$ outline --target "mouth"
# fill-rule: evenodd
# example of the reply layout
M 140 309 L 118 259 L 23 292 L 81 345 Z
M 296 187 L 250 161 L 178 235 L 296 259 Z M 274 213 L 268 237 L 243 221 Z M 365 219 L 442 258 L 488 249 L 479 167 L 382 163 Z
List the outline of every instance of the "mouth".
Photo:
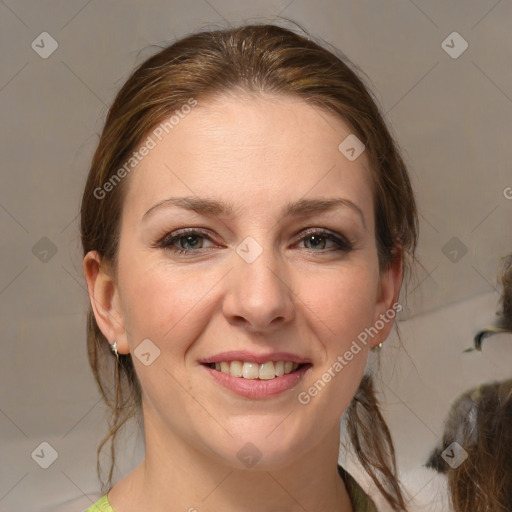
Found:
M 251 399 L 265 399 L 275 397 L 296 388 L 310 372 L 313 365 L 310 361 L 296 354 L 289 352 L 278 352 L 256 353 L 244 350 L 236 350 L 219 353 L 213 356 L 198 361 L 214 384 L 218 384 L 223 388 L 236 395 Z
M 209 362 L 201 364 L 213 382 L 219 385 L 223 388 L 239 396 L 253 400 L 269 399 L 294 390 L 305 378 L 312 366 L 312 363 L 301 363 L 286 361 L 269 361 L 265 363 L 258 363 L 251 361 L 224 361 L 216 363 Z
M 263 363 L 258 363 L 254 361 L 248 361 L 235 360 L 231 361 L 211 362 L 201 363 L 213 370 L 229 375 L 236 378 L 240 378 L 250 380 L 271 380 L 304 370 L 312 366 L 310 363 L 300 363 L 282 360 L 278 361 L 267 361 Z

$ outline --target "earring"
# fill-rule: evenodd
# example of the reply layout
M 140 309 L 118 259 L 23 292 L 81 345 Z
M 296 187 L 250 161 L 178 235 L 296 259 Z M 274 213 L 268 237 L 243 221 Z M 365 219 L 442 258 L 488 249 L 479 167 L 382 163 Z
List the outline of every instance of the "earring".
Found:
M 374 351 L 380 351 L 382 348 L 383 344 L 382 342 L 380 343 L 376 346 L 371 349 Z
M 113 344 L 111 345 L 111 349 L 115 354 L 118 361 L 119 359 L 119 357 L 117 347 L 117 340 L 114 340 Z

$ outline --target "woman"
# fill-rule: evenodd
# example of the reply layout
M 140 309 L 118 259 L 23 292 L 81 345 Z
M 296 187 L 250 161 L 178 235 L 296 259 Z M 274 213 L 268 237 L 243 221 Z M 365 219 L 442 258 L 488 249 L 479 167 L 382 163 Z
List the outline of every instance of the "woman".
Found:
M 375 398 L 371 376 L 364 373 L 369 351 L 385 341 L 393 325 L 403 275 L 413 261 L 417 235 L 416 207 L 407 172 L 393 140 L 364 84 L 342 59 L 310 40 L 276 25 L 254 25 L 226 30 L 199 33 L 182 39 L 144 62 L 125 83 L 110 109 L 84 191 L 81 214 L 84 267 L 91 303 L 88 324 L 89 357 L 99 388 L 112 411 L 111 430 L 97 452 L 110 439 L 112 464 L 102 500 L 88 510 L 127 512 L 146 510 L 343 511 L 376 510 L 371 500 L 338 462 L 340 416 L 346 411 L 348 433 L 359 460 L 393 510 L 408 510 L 398 481 L 393 444 Z M 143 415 L 146 457 L 132 472 L 111 488 L 115 434 L 129 417 Z

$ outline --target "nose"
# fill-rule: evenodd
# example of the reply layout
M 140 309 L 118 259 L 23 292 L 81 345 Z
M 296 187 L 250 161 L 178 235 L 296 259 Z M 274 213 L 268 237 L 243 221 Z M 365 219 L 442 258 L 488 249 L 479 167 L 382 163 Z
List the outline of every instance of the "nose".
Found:
M 249 263 L 237 254 L 234 255 L 235 267 L 228 275 L 228 286 L 223 305 L 223 312 L 229 323 L 246 329 L 251 332 L 259 332 L 268 333 L 292 321 L 295 315 L 294 294 L 289 279 L 285 274 L 283 267 L 270 249 L 265 249 L 255 261 Z

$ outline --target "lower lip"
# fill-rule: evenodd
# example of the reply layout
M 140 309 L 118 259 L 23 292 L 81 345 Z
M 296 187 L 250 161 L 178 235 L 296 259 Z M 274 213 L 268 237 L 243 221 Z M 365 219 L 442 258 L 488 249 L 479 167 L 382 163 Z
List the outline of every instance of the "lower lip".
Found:
M 292 373 L 287 374 L 267 380 L 255 379 L 246 379 L 242 377 L 235 377 L 215 369 L 203 364 L 203 366 L 215 380 L 226 388 L 241 396 L 252 399 L 261 399 L 275 396 L 280 394 L 295 387 L 311 367 L 311 364 L 305 364 Z

